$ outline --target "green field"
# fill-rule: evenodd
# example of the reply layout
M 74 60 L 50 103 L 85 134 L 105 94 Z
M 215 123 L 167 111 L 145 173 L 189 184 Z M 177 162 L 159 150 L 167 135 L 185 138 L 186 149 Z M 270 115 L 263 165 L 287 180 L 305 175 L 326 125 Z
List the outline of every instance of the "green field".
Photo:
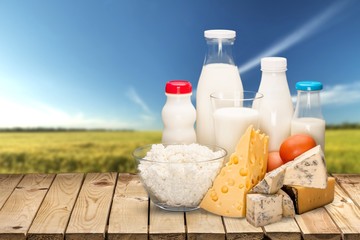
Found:
M 156 142 L 160 142 L 161 136 L 161 132 L 139 132 L 101 131 L 97 132 L 91 131 L 84 131 L 80 132 L 30 132 L 0 133 L 0 172 L 5 173 L 17 173 L 40 172 L 48 173 L 55 172 L 103 172 L 107 171 L 128 172 L 135 172 L 135 162 L 131 155 L 132 151 L 139 146 Z
M 91 131 L 82 131 L 78 132 L 4 132 L 0 133 L 0 173 L 24 173 L 35 172 L 39 173 L 62 172 L 103 172 L 107 171 L 126 172 L 135 172 L 135 163 L 131 155 L 132 151 L 138 146 L 151 143 L 160 142 L 161 136 L 161 132 L 141 132 L 101 131 L 97 132 Z M 334 173 L 360 173 L 360 129 L 348 129 L 344 130 L 326 130 L 326 140 L 325 155 L 329 172 Z

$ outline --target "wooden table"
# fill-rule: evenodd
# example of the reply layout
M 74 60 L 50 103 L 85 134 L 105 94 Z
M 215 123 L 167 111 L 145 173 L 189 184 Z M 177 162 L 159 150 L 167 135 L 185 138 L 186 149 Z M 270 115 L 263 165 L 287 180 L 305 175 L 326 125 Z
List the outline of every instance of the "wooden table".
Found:
M 137 176 L 129 174 L 105 173 L 91 173 L 87 174 L 73 173 L 71 174 L 38 174 L 16 175 L 0 175 L 0 239 L 43 239 L 173 239 L 303 239 L 360 239 L 360 175 L 335 175 L 337 182 L 335 199 L 333 203 L 326 206 L 301 215 L 297 215 L 295 219 L 284 219 L 280 222 L 261 228 L 252 227 L 245 219 L 239 219 L 225 218 L 211 214 L 201 210 L 186 213 L 180 212 L 167 212 L 156 207 L 150 202 Z

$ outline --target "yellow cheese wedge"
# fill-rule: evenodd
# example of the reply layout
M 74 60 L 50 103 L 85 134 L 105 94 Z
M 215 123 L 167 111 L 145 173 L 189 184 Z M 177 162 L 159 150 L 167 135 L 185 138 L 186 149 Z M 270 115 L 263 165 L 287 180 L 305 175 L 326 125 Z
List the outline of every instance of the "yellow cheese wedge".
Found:
M 328 177 L 327 183 L 327 187 L 324 189 L 306 187 L 298 186 L 284 186 L 283 190 L 285 190 L 293 201 L 295 206 L 295 210 L 298 215 L 303 213 L 325 205 L 330 203 L 334 200 L 335 186 L 335 179 L 332 177 Z
M 246 195 L 257 183 L 263 179 L 267 169 L 268 147 L 268 137 L 264 134 L 260 134 L 259 130 L 255 131 L 253 126 L 249 126 L 246 131 L 237 144 L 236 151 L 231 156 L 229 161 L 221 170 L 219 174 L 215 179 L 212 187 L 208 191 L 202 201 L 200 207 L 215 214 L 231 217 L 245 217 L 246 211 Z

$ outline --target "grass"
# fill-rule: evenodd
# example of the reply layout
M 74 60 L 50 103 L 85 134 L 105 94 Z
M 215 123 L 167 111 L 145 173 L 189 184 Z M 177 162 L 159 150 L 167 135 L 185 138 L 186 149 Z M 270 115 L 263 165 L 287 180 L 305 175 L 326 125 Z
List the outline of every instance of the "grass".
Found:
M 332 173 L 360 173 L 360 129 L 336 129 L 332 130 L 326 130 L 325 156 L 327 161 L 328 171 Z
M 132 151 L 137 147 L 146 144 L 160 142 L 161 138 L 161 132 L 100 132 L 4 132 L 0 133 L 0 173 L 27 173 L 31 172 L 46 173 L 73 172 L 104 172 L 108 171 L 123 172 L 135 172 L 135 162 L 131 155 Z M 360 173 L 360 129 L 326 130 L 326 136 L 325 155 L 329 172 L 334 173 Z
M 13 133 L 0 133 L 0 172 L 5 173 L 20 173 L 39 172 L 43 173 L 74 172 L 103 172 L 107 171 L 126 172 L 135 172 L 135 163 L 131 154 L 134 149 L 140 145 L 160 142 L 161 136 L 161 132 L 39 132 L 35 133 L 25 132 Z

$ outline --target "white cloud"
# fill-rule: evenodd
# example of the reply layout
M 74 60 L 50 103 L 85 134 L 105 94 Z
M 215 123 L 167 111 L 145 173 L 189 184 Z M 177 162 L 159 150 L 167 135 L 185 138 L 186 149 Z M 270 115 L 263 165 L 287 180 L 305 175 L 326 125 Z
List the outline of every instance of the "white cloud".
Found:
M 151 113 L 150 109 L 149 108 L 145 102 L 143 100 L 138 94 L 135 90 L 134 88 L 130 87 L 126 93 L 130 100 L 139 106 L 140 106 L 143 111 L 147 113 Z
M 142 120 L 148 121 L 152 121 L 155 119 L 154 115 L 148 106 L 145 102 L 139 95 L 135 90 L 134 88 L 130 87 L 126 93 L 130 100 L 141 108 L 142 112 L 139 115 Z
M 326 86 L 322 92 L 321 95 L 321 99 L 322 105 L 344 105 L 356 103 L 360 104 L 360 81 L 356 81 L 358 82 L 354 82 L 345 84 L 338 84 L 331 86 Z
M 137 116 L 137 118 L 131 121 L 125 121 L 121 119 L 106 119 L 102 117 L 90 117 L 81 112 L 74 113 L 70 113 L 59 108 L 31 99 L 17 99 L 9 97 L 0 96 L 0 128 L 11 128 L 15 127 L 32 128 L 43 127 L 80 128 L 94 129 L 96 128 L 113 129 L 134 129 L 151 128 L 151 127 L 155 120 L 155 116 L 142 98 L 137 93 L 133 88 L 130 88 L 126 94 L 133 103 L 140 107 L 140 112 Z
M 352 104 L 356 103 L 360 104 L 360 81 L 355 81 L 357 82 L 346 83 L 333 85 L 331 86 L 325 86 L 323 90 L 321 91 L 320 95 L 321 105 L 324 106 L 340 106 Z M 293 94 L 292 99 L 295 107 L 297 96 Z
M 0 128 L 22 127 L 26 128 L 47 127 L 79 128 L 85 128 L 92 129 L 97 128 L 116 129 L 133 128 L 135 125 L 115 119 L 91 118 L 86 117 L 83 113 L 70 114 L 60 109 L 50 106 L 46 104 L 34 101 L 29 101 L 20 102 L 6 98 L 0 98 L 0 107 L 1 111 L 0 124 Z
M 285 50 L 302 41 L 310 36 L 320 29 L 320 28 L 325 22 L 329 20 L 341 11 L 347 5 L 348 1 L 337 1 L 311 20 L 287 36 L 283 39 L 248 61 L 244 64 L 239 67 L 240 73 L 244 73 L 250 70 L 255 67 L 259 64 L 261 57 L 274 56 Z

